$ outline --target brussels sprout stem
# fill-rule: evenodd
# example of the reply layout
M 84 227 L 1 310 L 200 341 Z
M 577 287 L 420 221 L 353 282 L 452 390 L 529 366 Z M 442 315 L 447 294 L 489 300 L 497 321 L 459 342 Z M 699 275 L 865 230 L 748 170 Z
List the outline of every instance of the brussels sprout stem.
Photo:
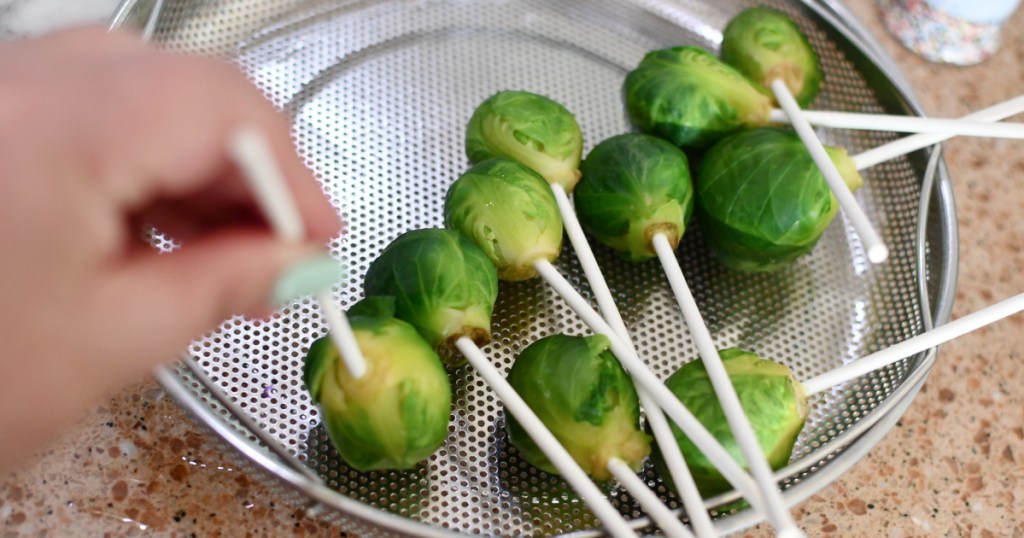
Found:
M 649 226 L 645 231 L 645 239 L 649 249 L 653 252 L 657 252 L 655 243 L 658 237 L 660 237 L 667 241 L 670 247 L 673 251 L 677 248 L 680 240 L 677 230 L 673 225 L 663 223 Z
M 753 480 L 728 453 L 714 437 L 654 374 L 638 356 L 636 352 L 624 342 L 589 304 L 550 263 L 539 263 L 537 267 L 541 275 L 593 331 L 610 339 L 612 352 L 637 384 L 645 390 L 660 408 L 671 418 L 719 470 L 725 479 L 729 482 L 762 514 L 766 514 L 763 498 Z
M 850 190 L 827 154 L 821 142 L 803 116 L 795 100 L 783 81 L 776 80 L 771 83 L 771 88 L 778 102 L 788 116 L 794 128 L 821 172 L 836 198 L 858 234 L 871 262 L 876 264 L 884 262 L 887 258 L 889 251 L 869 220 L 854 198 Z
M 853 157 L 857 169 L 862 170 L 883 162 L 925 147 L 944 141 L 954 135 L 948 133 L 912 135 L 868 150 Z M 1019 96 L 992 106 L 964 116 L 959 119 L 966 120 L 992 122 L 1001 120 L 1019 113 L 1024 112 L 1024 96 Z
M 668 508 L 629 467 L 625 462 L 617 458 L 611 458 L 608 463 L 608 469 L 622 485 L 638 502 L 654 523 L 664 531 L 665 535 L 671 538 L 694 538 L 694 536 Z
M 637 392 L 648 423 L 660 448 L 668 471 L 679 493 L 696 534 L 701 538 L 714 537 L 716 533 L 693 478 L 662 410 L 643 387 L 637 384 Z M 606 320 L 623 342 L 635 353 L 637 353 L 613 297 L 600 269 L 565 190 L 558 186 L 552 186 L 562 216 L 564 227 Z M 541 269 L 537 267 L 538 274 Z
M 803 111 L 802 116 L 813 126 L 845 129 L 902 132 L 909 133 L 936 133 L 962 136 L 1024 139 L 1024 126 L 1017 123 L 996 123 L 958 119 L 936 118 L 894 115 L 854 113 L 827 111 Z M 791 121 L 783 110 L 773 109 L 770 116 L 772 122 L 787 123 Z
M 457 342 L 462 338 L 466 338 L 472 341 L 476 346 L 481 347 L 487 344 L 490 340 L 490 334 L 482 328 L 474 327 L 472 328 L 465 328 L 448 336 L 438 350 L 442 358 L 449 364 L 454 365 L 453 359 L 457 358 L 461 353 L 457 346 Z
M 787 88 L 794 88 L 799 93 L 801 87 L 804 83 L 804 68 L 796 63 L 786 62 L 771 67 L 765 74 L 760 84 L 764 80 L 770 81 L 778 79 L 783 81 L 787 86 Z M 775 109 L 772 112 L 774 118 Z
M 243 126 L 235 131 L 229 140 L 228 151 L 241 170 L 262 211 L 279 238 L 291 242 L 299 242 L 306 234 L 304 224 L 293 196 L 285 181 L 264 133 L 253 126 Z M 331 336 L 352 376 L 357 379 L 363 376 L 367 369 L 365 359 L 360 351 L 348 320 L 328 292 L 322 291 L 317 297 L 329 327 Z
M 803 383 L 808 397 L 828 389 L 836 385 L 850 381 L 873 371 L 934 347 L 987 325 L 1024 310 L 1024 293 L 1022 293 L 936 328 L 813 378 Z
M 455 341 L 455 345 L 495 392 L 505 407 L 523 427 L 565 479 L 582 498 L 603 523 L 610 534 L 617 537 L 633 537 L 638 536 L 578 464 L 501 374 L 491 363 L 479 347 L 468 337 L 462 337 Z
M 757 440 L 756 435 L 739 399 L 690 290 L 668 239 L 663 234 L 657 234 L 653 240 L 655 248 L 691 333 L 708 375 L 734 436 L 769 509 L 773 526 L 780 531 L 791 532 L 798 529 L 786 508 L 773 476 L 771 468 Z

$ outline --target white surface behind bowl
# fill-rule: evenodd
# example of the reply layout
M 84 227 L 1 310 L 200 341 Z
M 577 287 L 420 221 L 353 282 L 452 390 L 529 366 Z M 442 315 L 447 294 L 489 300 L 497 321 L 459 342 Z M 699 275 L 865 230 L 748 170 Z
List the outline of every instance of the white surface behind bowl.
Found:
M 119 3 L 119 0 L 0 0 L 0 41 L 36 35 L 52 30 L 83 24 L 106 24 Z

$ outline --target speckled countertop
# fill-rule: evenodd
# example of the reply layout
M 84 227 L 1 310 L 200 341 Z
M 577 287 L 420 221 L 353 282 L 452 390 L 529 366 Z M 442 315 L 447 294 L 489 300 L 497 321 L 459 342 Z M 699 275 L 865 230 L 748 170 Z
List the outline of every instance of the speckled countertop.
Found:
M 796 518 L 809 535 L 855 537 L 960 536 L 1024 538 L 1024 458 L 1024 316 L 1017 316 L 945 345 L 922 392 L 892 432 L 846 475 L 793 510 Z M 293 506 L 278 503 L 256 477 L 239 472 L 152 381 L 145 381 L 124 390 L 91 410 L 64 438 L 14 474 L 0 478 L 0 536 L 227 536 L 339 535 L 338 528 L 307 518 Z M 1024 202 L 1024 146 L 1021 142 L 960 138 L 946 144 L 946 158 L 954 184 L 960 224 L 960 276 L 953 317 L 961 316 L 1024 290 L 1024 220 L 1018 217 Z M 856 1 L 848 6 L 865 22 L 910 80 L 928 115 L 953 118 L 1024 92 L 1024 9 L 1008 22 L 1005 44 L 996 56 L 978 67 L 958 68 L 927 63 L 905 50 L 881 29 L 873 1 Z M 0 39 L 26 35 L 77 21 L 103 21 L 117 3 L 113 0 L 62 2 L 38 0 L 0 0 Z M 771 535 L 764 525 L 743 534 L 758 537 Z

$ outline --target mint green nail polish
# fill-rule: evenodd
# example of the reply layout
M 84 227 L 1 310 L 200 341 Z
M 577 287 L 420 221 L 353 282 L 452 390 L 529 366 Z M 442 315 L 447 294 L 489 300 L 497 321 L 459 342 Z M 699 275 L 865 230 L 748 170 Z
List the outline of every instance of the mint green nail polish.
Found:
M 271 299 L 275 305 L 283 305 L 301 297 L 328 289 L 340 281 L 344 275 L 344 270 L 341 263 L 329 255 L 325 254 L 313 257 L 287 267 L 278 278 L 271 295 Z

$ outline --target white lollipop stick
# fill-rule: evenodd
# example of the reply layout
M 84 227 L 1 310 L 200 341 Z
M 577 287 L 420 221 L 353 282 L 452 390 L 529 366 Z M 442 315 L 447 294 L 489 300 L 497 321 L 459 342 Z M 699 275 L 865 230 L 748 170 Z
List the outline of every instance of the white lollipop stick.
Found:
M 927 147 L 952 137 L 952 134 L 919 134 L 906 137 L 868 150 L 853 157 L 857 169 L 861 170 L 925 147 Z M 964 116 L 960 119 L 968 120 L 994 122 L 1024 112 L 1024 96 L 1019 96 Z
M 808 396 L 824 391 L 833 386 L 850 381 L 870 372 L 941 344 L 1016 313 L 1024 310 L 1024 293 L 1022 293 L 936 328 L 813 378 L 803 383 Z
M 608 461 L 607 468 L 630 494 L 634 497 L 656 525 L 663 530 L 664 534 L 671 538 L 694 538 L 694 536 L 671 511 L 623 461 L 617 458 L 613 458 Z
M 677 492 L 682 501 L 694 532 L 698 538 L 713 538 L 717 536 L 716 532 L 705 507 L 702 497 L 687 466 L 663 411 L 659 408 L 649 394 L 638 385 L 637 389 L 641 404 L 646 411 L 647 421 L 661 450 L 663 460 L 676 487 Z M 655 420 L 650 417 L 656 415 Z
M 861 208 L 857 203 L 849 189 L 825 151 L 823 146 L 811 127 L 802 117 L 802 112 L 786 85 L 781 80 L 774 80 L 771 86 L 776 99 L 789 116 L 793 127 L 806 147 L 854 228 L 861 240 L 870 261 L 874 263 L 882 263 L 887 259 L 889 251 Z
M 640 404 L 645 411 L 648 423 L 661 450 L 665 464 L 680 496 L 698 538 L 710 538 L 717 535 L 696 485 L 682 455 L 678 444 L 662 411 L 642 387 L 637 387 Z M 624 322 L 582 229 L 567 193 L 560 184 L 552 184 L 552 188 L 561 213 L 564 227 L 597 301 L 604 318 L 624 343 L 635 353 L 636 349 L 629 335 Z
M 329 292 L 324 291 L 316 294 L 315 296 L 320 304 L 328 327 L 331 340 L 339 350 L 344 363 L 353 379 L 360 379 L 365 375 L 367 368 L 365 360 L 357 343 L 354 333 L 346 316 L 334 303 L 333 298 Z
M 296 203 L 284 180 L 273 151 L 262 132 L 250 125 L 237 129 L 232 135 L 228 144 L 229 153 L 241 170 L 263 212 L 277 235 L 284 241 L 299 242 L 306 236 L 305 228 Z M 327 291 L 316 294 L 330 331 L 332 340 L 338 348 L 341 356 L 350 374 L 355 379 L 361 378 L 366 372 L 366 362 L 356 342 L 355 336 L 345 315 L 337 306 Z
M 769 510 L 774 525 L 779 531 L 794 536 L 803 536 L 784 504 L 770 467 L 758 442 L 754 431 L 737 395 L 687 283 L 667 237 L 661 232 L 652 237 L 654 246 L 702 360 L 704 366 L 736 440 Z
M 696 446 L 722 474 L 755 508 L 764 513 L 764 506 L 759 490 L 751 477 L 735 462 L 724 448 L 640 359 L 635 352 L 624 343 L 603 319 L 557 270 L 549 262 L 543 261 L 535 265 L 541 276 L 583 320 L 596 333 L 606 336 L 611 341 L 611 351 L 637 384 L 645 390 L 662 410 L 675 422 Z
M 456 346 L 494 391 L 505 407 L 515 418 L 557 469 L 561 475 L 581 497 L 601 521 L 611 535 L 619 537 L 635 537 L 636 533 L 571 456 L 472 340 L 467 337 L 461 337 L 456 342 Z
M 822 127 L 846 129 L 902 132 L 911 133 L 934 133 L 951 135 L 1016 139 L 1024 139 L 1024 124 L 1012 123 L 994 123 L 979 121 L 894 115 L 804 110 L 801 115 L 811 124 Z M 770 121 L 780 123 L 790 123 L 789 117 L 783 110 L 775 109 L 770 112 Z
M 245 126 L 236 130 L 229 141 L 229 150 L 233 159 L 242 171 L 243 175 L 269 223 L 279 238 L 287 242 L 298 242 L 304 239 L 306 234 L 305 228 L 300 212 L 282 175 L 272 149 L 261 131 L 251 126 Z

